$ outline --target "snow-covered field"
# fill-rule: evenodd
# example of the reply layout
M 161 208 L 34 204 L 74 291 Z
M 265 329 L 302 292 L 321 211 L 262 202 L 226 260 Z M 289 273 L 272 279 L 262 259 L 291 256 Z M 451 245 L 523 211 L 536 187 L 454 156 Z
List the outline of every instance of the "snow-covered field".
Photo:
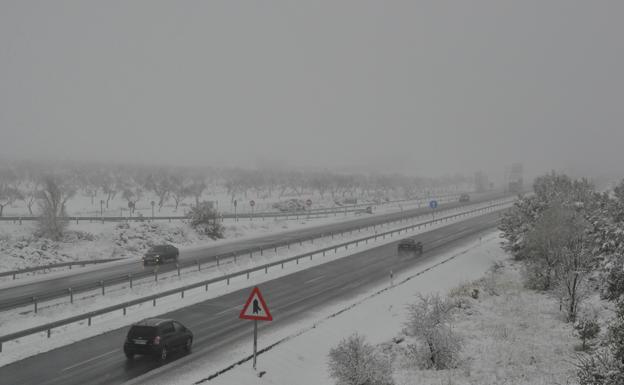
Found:
M 286 340 L 258 357 L 258 370 L 253 371 L 250 360 L 213 379 L 209 383 L 228 385 L 241 384 L 307 385 L 336 384 L 329 376 L 327 368 L 329 350 L 354 332 L 364 335 L 369 343 L 398 347 L 392 341 L 393 337 L 402 337 L 403 324 L 407 318 L 406 306 L 416 301 L 416 295 L 435 292 L 446 293 L 460 285 L 484 285 L 473 281 L 483 276 L 492 292 L 481 289 L 480 296 L 456 315 L 454 329 L 464 340 L 459 369 L 450 370 L 416 370 L 404 360 L 393 361 L 394 380 L 397 385 L 478 385 L 525 385 L 574 384 L 574 346 L 580 342 L 574 335 L 571 325 L 564 322 L 555 299 L 523 288 L 518 265 L 513 264 L 499 246 L 498 233 L 494 232 L 479 242 L 458 248 L 397 278 L 394 287 L 384 291 L 383 285 L 371 293 L 325 310 L 318 318 L 299 322 L 272 333 L 259 335 L 259 349 L 282 339 Z M 246 343 L 225 350 L 219 359 L 193 360 L 184 366 L 184 358 L 170 365 L 158 369 L 128 383 L 161 385 L 194 384 L 250 354 L 250 344 Z M 451 257 L 455 258 L 407 281 L 401 281 Z M 488 272 L 494 262 L 503 262 L 504 268 Z M 353 304 L 357 305 L 334 317 L 328 316 Z M 266 372 L 259 378 L 258 372 Z
M 0 271 L 6 271 L 70 261 L 115 258 L 139 258 L 149 246 L 155 244 L 170 243 L 181 248 L 205 245 L 216 245 L 219 241 L 198 234 L 184 221 L 131 222 L 127 223 L 97 222 L 70 222 L 65 240 L 57 242 L 33 236 L 36 226 L 34 222 L 24 221 L 22 225 L 0 220 Z M 287 220 L 282 218 L 261 220 L 259 217 L 253 220 L 242 219 L 237 222 L 225 221 L 225 239 L 236 239 L 342 221 L 366 214 L 349 213 L 348 215 L 341 214 L 318 218 L 307 218 L 304 214 L 297 220 L 293 219 Z M 420 206 L 418 202 L 413 201 L 408 203 L 381 205 L 375 210 L 375 214 L 395 212 Z M 33 274 L 41 274 L 46 272 L 41 271 Z
M 73 304 L 69 304 L 67 298 L 40 304 L 38 313 L 34 314 L 31 307 L 0 313 L 0 325 L 4 334 L 14 332 L 111 305 L 120 303 L 147 295 L 204 280 L 238 270 L 318 249 L 328 245 L 344 242 L 352 238 L 358 238 L 368 234 L 356 232 L 333 240 L 330 237 L 300 246 L 294 245 L 289 249 L 278 249 L 278 253 L 267 252 L 261 257 L 257 255 L 252 260 L 247 258 L 239 258 L 236 264 L 230 263 L 219 267 L 205 268 L 200 272 L 186 271 L 179 279 L 175 272 L 160 275 L 158 282 L 148 280 L 136 281 L 132 289 L 125 284 L 107 288 L 107 294 L 103 296 L 96 292 L 82 296 L 77 295 Z M 242 277 L 232 280 L 229 286 L 223 282 L 211 285 L 208 294 L 201 288 L 188 292 L 182 301 L 177 295 L 158 300 L 158 307 L 152 307 L 151 303 L 138 305 L 128 309 L 128 315 L 110 314 L 94 318 L 94 326 L 71 327 L 71 333 L 65 333 L 69 326 L 53 329 L 52 338 L 47 339 L 44 333 L 5 343 L 3 352 L 0 356 L 0 366 L 25 357 L 114 329 L 144 318 L 186 306 L 242 288 L 307 268 L 387 243 L 395 241 L 396 237 L 383 239 L 346 250 L 342 249 L 335 254 L 330 253 L 325 257 L 318 256 L 311 261 L 306 258 L 298 264 L 292 263 L 285 265 L 285 269 L 271 269 L 267 275 L 262 272 L 251 275 L 250 280 Z M 415 234 L 440 227 L 452 222 L 447 222 L 411 232 Z M 376 229 L 380 232 L 405 226 L 406 222 Z

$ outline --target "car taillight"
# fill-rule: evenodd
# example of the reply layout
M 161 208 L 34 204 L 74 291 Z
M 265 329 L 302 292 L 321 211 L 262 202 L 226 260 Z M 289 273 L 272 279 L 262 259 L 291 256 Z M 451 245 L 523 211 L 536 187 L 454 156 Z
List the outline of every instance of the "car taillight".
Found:
M 155 345 L 159 345 L 160 343 L 160 336 L 156 336 L 153 341 L 154 346 Z

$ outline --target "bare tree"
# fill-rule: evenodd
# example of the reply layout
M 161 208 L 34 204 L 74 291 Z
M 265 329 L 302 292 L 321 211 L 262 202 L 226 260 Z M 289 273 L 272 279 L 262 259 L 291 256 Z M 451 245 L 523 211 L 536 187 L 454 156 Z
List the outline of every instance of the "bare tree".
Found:
M 133 214 L 136 208 L 136 204 L 143 196 L 143 191 L 141 187 L 137 186 L 133 187 L 128 187 L 122 191 L 122 198 L 127 201 L 131 214 Z
M 25 204 L 28 210 L 30 215 L 33 216 L 33 206 L 37 199 L 41 196 L 40 183 L 37 181 L 31 181 L 26 183 L 21 192 L 21 199 Z
M 55 240 L 60 240 L 62 237 L 67 224 L 65 207 L 67 200 L 74 196 L 75 190 L 71 185 L 64 183 L 62 179 L 57 177 L 48 176 L 43 180 L 40 196 L 40 215 L 38 229 L 39 235 Z

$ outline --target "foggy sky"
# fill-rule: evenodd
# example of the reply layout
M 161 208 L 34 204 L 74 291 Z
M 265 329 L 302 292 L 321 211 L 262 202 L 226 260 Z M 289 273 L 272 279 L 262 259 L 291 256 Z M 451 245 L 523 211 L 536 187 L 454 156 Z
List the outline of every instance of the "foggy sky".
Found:
M 624 44 L 624 1 L 307 1 L 41 1 L 0 1 L 0 155 L 20 158 L 79 159 L 254 167 L 265 166 L 344 168 L 427 175 L 483 170 L 495 177 L 502 174 L 505 165 L 522 161 L 528 173 L 571 169 L 586 172 L 623 174 L 624 154 Z

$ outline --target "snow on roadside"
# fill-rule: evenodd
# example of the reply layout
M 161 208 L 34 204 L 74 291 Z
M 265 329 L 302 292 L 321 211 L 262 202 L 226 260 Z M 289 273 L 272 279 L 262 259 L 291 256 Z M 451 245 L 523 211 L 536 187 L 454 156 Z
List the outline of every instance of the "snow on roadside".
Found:
M 413 302 L 419 293 L 445 292 L 463 282 L 478 279 L 496 261 L 504 260 L 508 256 L 499 248 L 498 231 L 483 237 L 482 242 L 477 241 L 461 246 L 406 271 L 395 277 L 395 286 L 388 290 L 383 291 L 389 283 L 383 284 L 356 298 L 322 309 L 316 319 L 302 320 L 267 333 L 259 332 L 259 349 L 289 336 L 294 336 L 258 357 L 258 372 L 252 369 L 249 361 L 213 379 L 210 383 L 227 385 L 240 384 L 273 384 L 278 385 L 291 384 L 304 385 L 335 384 L 327 375 L 327 354 L 341 339 L 355 332 L 365 335 L 369 342 L 376 344 L 388 341 L 399 334 L 406 317 L 406 305 Z M 146 384 L 161 385 L 192 384 L 211 375 L 250 354 L 248 340 L 223 351 L 219 357 L 210 357 L 210 360 L 196 359 L 185 365 L 184 358 L 129 382 L 128 384 Z M 350 309 L 334 317 L 329 316 L 349 306 Z M 257 374 L 261 371 L 267 372 L 260 379 Z
M 169 243 L 181 248 L 216 245 L 225 240 L 216 240 L 196 233 L 185 221 L 125 222 L 70 222 L 65 238 L 58 242 L 34 236 L 36 222 L 25 221 L 22 225 L 0 220 L 0 271 L 7 271 L 71 261 L 116 258 L 139 258 L 149 246 L 156 244 Z M 237 240 L 261 235 L 350 220 L 355 217 L 368 214 L 349 213 L 317 218 L 308 218 L 303 213 L 298 220 L 280 218 L 263 220 L 257 217 L 255 220 L 241 219 L 237 222 L 229 221 L 224 222 L 226 240 Z M 414 201 L 401 204 L 381 205 L 376 214 L 395 212 L 420 206 Z M 47 274 L 46 270 L 22 275 L 17 275 L 18 279 L 36 275 Z M 0 282 L 12 279 L 11 277 L 0 277 Z
M 396 241 L 397 237 L 388 237 L 368 244 L 362 244 L 357 248 L 342 249 L 335 254 L 330 253 L 325 257 L 318 256 L 311 261 L 305 259 L 299 264 L 286 264 L 284 269 L 270 269 L 268 274 L 258 273 L 252 275 L 248 281 L 244 276 L 232 279 L 229 287 L 223 282 L 211 285 L 208 294 L 201 288 L 186 293 L 185 298 L 181 300 L 177 295 L 158 300 L 158 306 L 153 308 L 149 302 L 129 309 L 127 317 L 111 314 L 103 315 L 94 319 L 94 327 L 74 327 L 68 325 L 53 330 L 51 339 L 45 339 L 45 334 L 30 336 L 5 343 L 0 359 L 0 366 L 45 351 L 98 334 L 124 326 L 147 317 L 177 309 L 281 276 L 384 244 Z M 136 284 L 130 292 L 125 284 L 118 287 L 116 292 L 108 288 L 106 297 L 95 293 L 87 296 L 82 302 L 76 298 L 74 305 L 66 303 L 41 306 L 38 314 L 34 315 L 30 307 L 26 312 L 22 309 L 1 313 L 0 318 L 3 335 L 27 328 L 119 303 L 160 291 L 205 280 L 211 277 L 231 272 L 233 267 L 239 270 L 250 267 L 255 264 L 263 264 L 277 257 L 271 252 L 262 257 L 255 256 L 253 260 L 244 259 L 235 266 L 230 265 L 212 269 L 207 276 L 205 269 L 198 273 L 189 273 L 180 280 L 173 272 L 159 277 L 159 283 L 147 281 L 142 284 Z M 317 241 L 313 244 L 305 244 L 300 247 L 295 245 L 291 246 L 290 255 L 294 255 L 323 247 L 323 243 Z M 444 226 L 445 223 L 411 232 L 415 234 Z M 278 250 L 279 258 L 284 259 L 283 250 Z M 332 243 L 337 243 L 345 240 L 337 240 Z M 332 242 L 329 236 L 326 242 Z M 72 333 L 66 333 L 69 327 Z M 355 233 L 355 238 L 361 234 Z M 58 302 L 67 301 L 63 299 Z

